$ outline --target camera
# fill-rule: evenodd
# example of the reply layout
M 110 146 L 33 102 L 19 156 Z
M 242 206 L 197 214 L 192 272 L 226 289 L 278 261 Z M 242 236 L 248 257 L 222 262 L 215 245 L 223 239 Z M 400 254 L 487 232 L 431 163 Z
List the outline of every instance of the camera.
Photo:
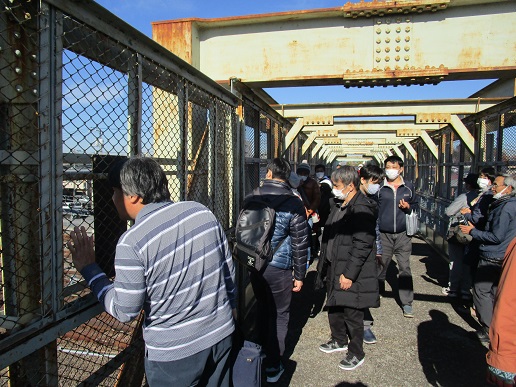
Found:
M 464 225 L 468 225 L 469 223 L 467 219 L 462 215 L 458 218 L 459 224 Z

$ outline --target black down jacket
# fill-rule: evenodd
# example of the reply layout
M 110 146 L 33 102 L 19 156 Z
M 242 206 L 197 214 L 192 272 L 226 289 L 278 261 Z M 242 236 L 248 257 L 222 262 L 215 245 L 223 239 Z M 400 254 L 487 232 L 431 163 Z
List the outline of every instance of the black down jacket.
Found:
M 372 307 L 378 307 L 380 303 L 377 275 L 377 264 L 375 259 L 376 251 L 376 225 L 378 213 L 376 202 L 359 192 L 352 198 L 346 207 L 342 207 L 342 200 L 332 199 L 332 208 L 324 229 L 320 261 L 318 267 L 319 274 L 322 278 L 326 277 L 327 287 L 327 306 L 344 306 L 358 309 Z M 352 285 L 347 291 L 340 288 L 339 278 L 341 274 L 353 281 Z

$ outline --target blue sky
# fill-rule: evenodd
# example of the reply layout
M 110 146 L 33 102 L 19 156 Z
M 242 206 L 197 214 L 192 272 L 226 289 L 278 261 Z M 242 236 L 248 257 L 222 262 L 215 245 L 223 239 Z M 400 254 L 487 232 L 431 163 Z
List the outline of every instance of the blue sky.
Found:
M 347 0 L 247 0 L 188 0 L 184 1 L 172 0 L 97 0 L 98 3 L 149 37 L 152 33 L 151 22 L 191 17 L 210 18 L 308 9 L 338 7 L 343 5 Z M 354 102 L 365 101 L 398 100 L 413 100 L 455 98 L 466 98 L 491 82 L 492 80 L 443 82 L 438 85 L 367 88 L 353 88 L 347 89 L 341 86 L 283 88 L 265 89 L 268 93 L 280 103 Z

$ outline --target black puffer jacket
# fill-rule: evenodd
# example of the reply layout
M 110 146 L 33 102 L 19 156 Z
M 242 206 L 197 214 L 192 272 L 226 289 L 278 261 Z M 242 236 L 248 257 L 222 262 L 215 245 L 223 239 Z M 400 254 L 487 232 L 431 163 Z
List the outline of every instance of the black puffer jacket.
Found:
M 287 183 L 276 180 L 265 179 L 259 190 L 261 199 L 269 203 L 276 210 L 275 227 L 271 242 L 271 246 L 274 250 L 281 243 L 269 265 L 282 269 L 293 269 L 295 279 L 303 281 L 306 273 L 307 254 L 309 245 L 310 230 L 307 221 L 305 209 L 301 200 L 293 194 L 290 187 Z M 279 206 L 273 205 L 279 201 L 282 201 Z M 283 197 L 288 199 L 283 201 Z
M 378 307 L 380 303 L 377 276 L 377 266 L 375 258 L 376 252 L 376 225 L 378 213 L 376 202 L 372 199 L 368 198 L 358 191 L 346 207 L 341 207 L 342 201 L 332 198 L 333 205 L 324 230 L 320 263 L 318 266 L 319 276 L 326 277 L 328 294 L 327 301 L 327 306 L 346 306 L 358 309 L 370 307 Z M 339 278 L 341 274 L 353 281 L 352 285 L 347 291 L 340 288 Z

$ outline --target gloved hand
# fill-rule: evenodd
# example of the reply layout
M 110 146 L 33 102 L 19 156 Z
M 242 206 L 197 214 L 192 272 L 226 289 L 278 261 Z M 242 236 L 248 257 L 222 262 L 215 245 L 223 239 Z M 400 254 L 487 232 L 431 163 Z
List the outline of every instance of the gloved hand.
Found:
M 328 268 L 328 264 L 327 260 L 323 257 L 320 257 L 317 266 L 317 275 L 316 279 L 314 283 L 314 289 L 317 290 L 324 288 L 325 288 L 326 284 L 326 279 Z

